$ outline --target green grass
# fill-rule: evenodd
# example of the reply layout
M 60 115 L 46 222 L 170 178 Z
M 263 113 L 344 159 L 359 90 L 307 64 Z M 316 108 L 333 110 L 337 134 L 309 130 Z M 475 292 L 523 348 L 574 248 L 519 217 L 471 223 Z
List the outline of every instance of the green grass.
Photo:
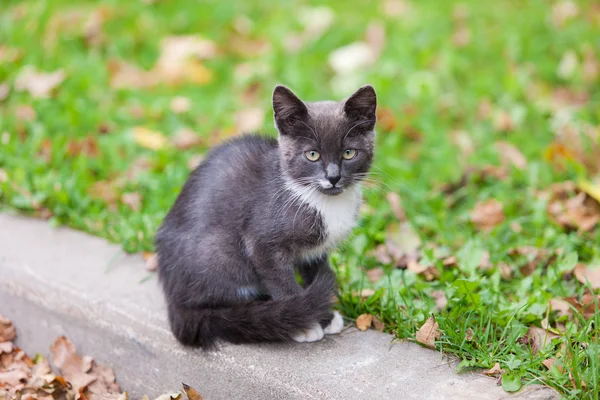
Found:
M 600 157 L 588 140 L 579 146 L 583 154 L 556 161 L 546 156 L 558 140 L 556 125 L 567 117 L 577 133 L 600 125 L 600 80 L 586 78 L 583 62 L 591 51 L 600 60 L 600 12 L 591 1 L 577 1 L 578 15 L 558 27 L 552 23 L 552 1 L 462 2 L 467 18 L 457 23 L 457 5 L 449 1 L 412 1 L 410 16 L 389 17 L 380 3 L 331 1 L 327 4 L 336 17 L 327 32 L 294 53 L 287 51 L 286 36 L 301 31 L 300 10 L 323 3 L 281 1 L 268 6 L 258 2 L 132 1 L 77 2 L 43 0 L 32 2 L 3 1 L 0 7 L 0 80 L 12 88 L 7 98 L 0 102 L 0 168 L 6 176 L 0 180 L 0 206 L 49 217 L 52 223 L 73 226 L 122 244 L 127 252 L 152 251 L 152 237 L 189 173 L 188 162 L 235 129 L 234 113 L 248 107 L 241 96 L 252 86 L 257 90 L 252 106 L 267 110 L 263 131 L 275 135 L 269 98 L 274 84 L 285 83 L 306 99 L 340 98 L 367 81 L 377 88 L 380 107 L 393 114 L 392 123 L 380 124 L 374 177 L 381 188 L 367 188 L 360 226 L 344 248 L 331 256 L 341 283 L 340 309 L 351 319 L 365 312 L 378 316 L 397 337 L 410 339 L 433 312 L 442 332 L 437 348 L 461 357 L 461 368 L 489 368 L 500 362 L 505 389 L 519 387 L 518 382 L 548 384 L 570 399 L 598 399 L 600 367 L 599 312 L 586 319 L 577 312 L 571 320 L 548 313 L 548 300 L 582 295 L 586 287 L 571 275 L 575 254 L 580 263 L 600 265 L 600 227 L 586 234 L 567 230 L 551 221 L 538 192 L 562 180 L 593 180 L 600 169 Z M 150 70 L 160 53 L 160 40 L 167 35 L 198 33 L 220 45 L 220 54 L 204 62 L 213 79 L 205 85 L 158 86 L 141 90 L 111 88 L 109 61 L 121 60 Z M 397 223 L 384 196 L 391 191 L 399 193 L 408 218 L 426 248 L 433 245 L 459 258 L 458 267 L 446 267 L 431 249 L 424 251 L 424 262 L 433 265 L 439 276 L 434 280 L 378 262 L 370 251 L 386 240 L 386 228 Z M 387 39 L 382 53 L 373 65 L 347 76 L 337 76 L 327 64 L 328 55 L 335 49 L 361 39 L 372 21 L 384 25 Z M 454 193 L 444 194 L 442 186 L 459 180 L 467 168 L 501 164 L 495 142 L 503 140 L 517 146 L 529 161 L 526 170 L 509 167 L 506 179 L 472 175 Z M 63 68 L 67 77 L 50 99 L 38 99 L 13 89 L 15 80 L 26 64 L 47 72 Z M 206 140 L 200 145 L 184 151 L 167 146 L 157 150 L 146 149 L 135 142 L 131 129 L 140 126 L 159 131 L 171 139 L 181 127 L 190 127 Z M 101 45 L 88 46 L 80 22 L 57 23 L 70 10 L 82 10 L 84 16 L 101 7 L 108 13 Z M 478 231 L 469 220 L 475 203 L 493 198 L 503 203 L 506 220 L 487 233 Z M 525 275 L 517 267 L 526 262 L 511 254 L 511 248 L 534 246 L 562 252 Z M 561 322 L 566 327 L 535 354 L 526 333 L 530 326 L 539 326 L 546 317 L 552 327 Z M 567 94 L 585 93 L 585 100 L 577 108 L 552 107 L 553 91 L 563 87 Z M 265 52 L 246 55 L 230 43 L 235 36 L 268 43 Z M 470 30 L 471 41 L 461 48 L 451 38 L 460 22 Z M 191 99 L 191 110 L 179 115 L 169 109 L 175 95 Z M 69 150 L 69 144 L 89 138 L 97 147 L 97 154 Z M 579 61 L 571 73 L 559 74 L 559 64 L 570 50 Z M 118 200 L 129 191 L 143 196 L 139 211 Z M 456 145 L 455 132 L 464 131 L 474 151 L 467 153 Z M 383 267 L 385 276 L 374 284 L 366 278 L 364 270 Z M 436 312 L 433 291 L 442 291 L 448 300 L 446 308 Z M 90 189 L 98 181 L 108 182 L 110 196 L 99 196 Z M 18 118 L 20 107 L 30 105 L 37 115 L 29 121 Z M 541 362 L 552 356 L 560 360 L 563 370 L 546 368 Z M 243 14 L 252 22 L 244 34 L 234 33 Z M 513 125 L 504 131 L 497 121 L 502 111 L 509 115 Z M 489 251 L 491 268 L 484 270 L 478 267 L 483 251 Z M 512 278 L 501 277 L 502 262 L 514 271 Z M 377 290 L 365 300 L 356 293 L 365 288 Z M 8 60 L 6 48 L 18 50 L 17 60 Z M 491 104 L 491 116 L 481 115 L 483 102 Z M 576 152 L 577 144 L 568 139 L 565 144 Z M 238 73 L 244 63 L 252 73 Z M 132 165 L 145 165 L 131 175 Z

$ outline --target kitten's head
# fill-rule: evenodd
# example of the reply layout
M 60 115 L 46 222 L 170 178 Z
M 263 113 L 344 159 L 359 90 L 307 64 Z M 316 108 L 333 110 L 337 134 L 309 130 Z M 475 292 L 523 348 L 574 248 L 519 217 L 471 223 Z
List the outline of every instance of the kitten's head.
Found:
M 376 93 L 372 86 L 366 84 L 348 98 L 340 102 L 327 101 L 310 103 L 301 101 L 292 91 L 283 86 L 276 86 L 273 95 L 273 105 L 275 116 L 275 125 L 279 132 L 279 143 L 281 151 L 281 167 L 286 179 L 291 179 L 293 183 L 308 188 L 312 188 L 328 195 L 338 195 L 351 186 L 361 181 L 366 175 L 372 162 L 374 146 L 374 130 L 376 119 Z

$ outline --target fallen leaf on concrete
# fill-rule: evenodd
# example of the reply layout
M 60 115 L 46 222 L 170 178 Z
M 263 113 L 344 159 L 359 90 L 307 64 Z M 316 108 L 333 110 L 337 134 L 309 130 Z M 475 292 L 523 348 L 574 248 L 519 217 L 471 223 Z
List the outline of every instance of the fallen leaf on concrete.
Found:
M 587 266 L 583 264 L 578 264 L 574 270 L 574 274 L 578 281 L 585 285 L 590 284 L 593 289 L 600 289 L 600 267 L 593 267 Z
M 483 371 L 483 374 L 489 376 L 498 376 L 502 374 L 503 372 L 504 371 L 500 368 L 500 364 L 499 363 L 495 363 L 493 367 L 486 371 Z
M 158 257 L 156 253 L 148 252 L 143 252 L 142 255 L 146 263 L 145 266 L 146 270 L 152 272 L 157 270 L 159 265 L 158 262 Z
M 16 331 L 11 320 L 1 315 L 0 316 L 0 342 L 12 341 L 16 336 Z
M 97 377 L 89 373 L 92 367 L 92 359 L 88 357 L 81 358 L 76 351 L 75 345 L 65 337 L 61 335 L 54 343 L 51 348 L 53 363 L 58 370 L 73 387 L 77 391 L 83 390 L 91 383 L 95 381 Z
M 0 354 L 7 353 L 7 354 L 12 352 L 13 350 L 14 345 L 13 344 L 11 341 L 8 341 L 4 342 L 0 342 Z
M 26 66 L 20 72 L 15 81 L 15 91 L 27 91 L 33 98 L 38 99 L 46 98 L 50 97 L 52 91 L 63 82 L 66 76 L 63 70 L 58 70 L 51 73 L 39 72 L 32 66 Z
M 419 342 L 432 349 L 436 349 L 435 341 L 440 339 L 441 333 L 439 329 L 439 324 L 434 320 L 436 319 L 431 315 L 416 333 L 416 340 Z
M 18 369 L 10 369 L 12 370 L 4 371 L 0 372 L 0 388 L 6 385 L 20 388 L 22 386 L 27 382 L 28 376 L 28 372 Z
M 503 204 L 495 199 L 489 199 L 482 202 L 478 202 L 475 207 L 471 212 L 471 220 L 478 230 L 486 232 L 491 230 L 496 226 L 504 221 L 505 217 L 504 218 Z
M 362 331 L 366 331 L 372 325 L 373 317 L 371 314 L 361 314 L 356 320 L 356 325 L 358 329 Z
M 85 392 L 85 394 L 88 400 L 118 400 L 122 394 L 119 386 L 116 382 L 116 378 L 112 369 L 102 366 L 92 361 L 92 367 L 90 371 L 91 375 L 96 377 L 96 380 L 89 384 Z
M 160 132 L 151 130 L 141 126 L 133 128 L 134 138 L 137 144 L 143 147 L 154 150 L 160 150 L 168 145 L 168 141 L 166 137 Z
M 203 400 L 201 395 L 193 388 L 184 383 L 182 383 L 182 384 L 184 391 L 188 398 L 188 400 Z

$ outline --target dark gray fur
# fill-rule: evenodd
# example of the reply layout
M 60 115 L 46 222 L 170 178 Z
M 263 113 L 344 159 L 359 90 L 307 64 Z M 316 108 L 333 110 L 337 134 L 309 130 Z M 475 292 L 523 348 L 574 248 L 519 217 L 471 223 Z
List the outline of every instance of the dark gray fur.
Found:
M 246 135 L 220 145 L 211 150 L 201 165 L 192 173 L 157 233 L 156 246 L 159 257 L 159 277 L 167 300 L 170 324 L 174 334 L 183 344 L 211 348 L 220 340 L 241 343 L 269 341 L 288 341 L 299 331 L 319 322 L 325 327 L 331 319 L 330 301 L 335 289 L 335 277 L 328 264 L 326 253 L 307 261 L 301 254 L 322 244 L 325 239 L 323 220 L 315 209 L 299 202 L 290 201 L 292 194 L 284 186 L 284 174 L 302 185 L 310 185 L 309 178 L 322 179 L 339 173 L 339 181 L 332 189 L 319 189 L 323 193 L 333 196 L 359 182 L 372 163 L 376 100 L 375 92 L 371 86 L 362 87 L 346 101 L 306 103 L 300 101 L 288 88 L 277 86 L 273 95 L 275 122 L 280 134 L 279 141 L 255 135 Z M 317 163 L 306 160 L 305 151 L 318 150 L 322 157 Z M 342 160 L 341 155 L 346 148 L 358 149 L 357 156 L 351 160 Z M 304 288 L 295 279 L 295 270 L 299 271 L 304 281 Z

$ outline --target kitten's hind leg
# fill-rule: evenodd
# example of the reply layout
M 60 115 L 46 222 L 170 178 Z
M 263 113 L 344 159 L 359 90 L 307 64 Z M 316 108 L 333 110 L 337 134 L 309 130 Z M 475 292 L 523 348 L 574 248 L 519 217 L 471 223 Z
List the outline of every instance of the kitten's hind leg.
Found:
M 333 311 L 333 317 L 329 322 L 323 329 L 324 334 L 337 334 L 341 332 L 344 326 L 344 322 L 342 317 L 340 313 L 337 311 Z

